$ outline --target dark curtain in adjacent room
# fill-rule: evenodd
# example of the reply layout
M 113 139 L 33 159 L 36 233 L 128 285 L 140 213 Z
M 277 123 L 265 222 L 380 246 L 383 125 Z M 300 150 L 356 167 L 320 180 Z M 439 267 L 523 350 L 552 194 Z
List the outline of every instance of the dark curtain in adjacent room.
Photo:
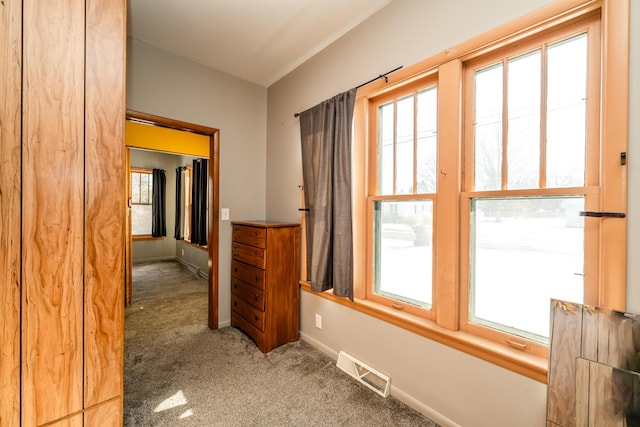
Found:
M 193 161 L 192 178 L 192 196 L 191 229 L 191 243 L 203 246 L 207 246 L 207 191 L 208 169 L 208 159 L 197 159 Z
M 177 240 L 184 240 L 183 223 L 185 213 L 184 205 L 185 195 L 183 190 L 184 184 L 184 172 L 187 167 L 177 167 L 176 170 L 176 189 L 175 212 L 175 223 L 174 238 Z
M 166 178 L 165 171 L 160 169 L 153 169 L 152 174 L 152 185 L 153 189 L 152 198 L 152 237 L 159 237 L 166 236 Z
M 352 121 L 356 92 L 355 88 L 325 101 L 310 109 L 300 113 L 300 125 L 305 206 L 308 210 L 306 217 L 307 265 L 308 277 L 313 291 L 321 292 L 333 288 L 335 295 L 353 299 L 353 254 L 351 188 L 351 137 Z

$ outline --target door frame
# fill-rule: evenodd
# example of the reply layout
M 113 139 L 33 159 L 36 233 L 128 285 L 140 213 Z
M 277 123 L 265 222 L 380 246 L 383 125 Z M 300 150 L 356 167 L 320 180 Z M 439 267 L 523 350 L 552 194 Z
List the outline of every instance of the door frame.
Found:
M 219 205 L 219 129 L 208 127 L 127 109 L 125 119 L 171 129 L 196 133 L 209 137 L 209 159 L 207 195 L 209 208 L 208 215 L 208 327 L 213 330 L 218 329 L 218 287 L 219 225 L 218 219 Z M 130 230 L 130 211 L 127 200 L 127 228 L 125 250 L 125 305 L 131 304 L 131 281 L 132 259 L 131 255 L 132 243 L 132 238 Z

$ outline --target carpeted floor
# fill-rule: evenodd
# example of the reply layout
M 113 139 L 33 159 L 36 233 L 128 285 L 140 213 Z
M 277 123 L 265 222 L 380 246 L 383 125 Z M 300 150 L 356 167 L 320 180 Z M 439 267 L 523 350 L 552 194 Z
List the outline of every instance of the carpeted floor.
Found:
M 199 278 L 176 261 L 134 265 L 133 304 L 125 310 L 125 426 L 414 426 L 438 426 L 392 397 L 385 399 L 358 383 L 337 368 L 334 361 L 303 341 L 287 344 L 265 355 L 260 352 L 251 339 L 238 330 L 230 327 L 211 332 L 206 326 L 207 307 L 206 280 Z

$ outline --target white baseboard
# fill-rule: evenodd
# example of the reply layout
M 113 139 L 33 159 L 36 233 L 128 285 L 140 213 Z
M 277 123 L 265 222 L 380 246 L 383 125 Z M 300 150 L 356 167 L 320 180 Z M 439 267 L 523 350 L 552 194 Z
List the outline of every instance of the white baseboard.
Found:
M 392 379 L 390 394 L 408 406 L 444 427 L 461 427 L 461 426 L 424 403 L 418 400 L 398 387 L 394 387 Z M 331 358 L 337 361 L 339 352 L 331 348 L 300 330 L 300 338 Z
M 191 271 L 203 278 L 208 279 L 209 275 L 208 276 L 208 271 L 204 271 L 200 269 L 197 265 L 191 263 L 184 259 L 179 257 L 175 257 L 174 259 L 182 264 L 186 267 Z
M 223 328 L 232 326 L 231 325 L 231 321 L 229 320 L 225 320 L 227 321 L 219 322 L 218 327 L 218 329 L 222 329 Z

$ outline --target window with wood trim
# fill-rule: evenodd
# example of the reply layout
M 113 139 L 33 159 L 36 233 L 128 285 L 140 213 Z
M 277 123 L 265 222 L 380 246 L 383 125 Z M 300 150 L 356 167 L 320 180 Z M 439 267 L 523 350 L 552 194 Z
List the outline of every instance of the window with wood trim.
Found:
M 372 213 L 371 234 L 373 242 L 372 264 L 373 278 L 367 293 L 369 299 L 400 309 L 430 317 L 430 312 L 433 302 L 433 237 L 434 221 L 433 208 L 436 195 L 437 117 L 437 93 L 436 76 L 430 76 L 409 87 L 372 99 L 371 110 L 376 112 L 377 119 L 372 121 L 371 134 L 378 143 L 372 144 L 369 207 Z
M 152 170 L 150 169 L 132 167 L 130 175 L 131 215 L 131 228 L 134 239 L 139 238 L 150 237 L 152 233 L 152 199 L 153 189 Z
M 595 218 L 579 214 L 585 211 L 626 212 L 626 173 L 628 82 L 617 75 L 628 63 L 627 3 L 603 0 L 580 3 L 562 1 L 418 64 L 390 77 L 388 84 L 376 83 L 360 89 L 354 117 L 354 247 L 359 256 L 354 259 L 355 302 L 335 301 L 538 380 L 545 381 L 550 297 L 623 310 L 625 293 L 626 222 L 624 218 Z M 420 225 L 427 231 L 420 239 Z
M 599 235 L 597 226 L 588 226 L 579 212 L 598 207 L 601 188 L 599 131 L 600 103 L 600 34 L 597 15 L 531 40 L 523 41 L 465 63 L 464 182 L 461 217 L 462 249 L 462 328 L 512 346 L 544 354 L 549 334 L 549 316 L 550 298 L 597 305 Z

